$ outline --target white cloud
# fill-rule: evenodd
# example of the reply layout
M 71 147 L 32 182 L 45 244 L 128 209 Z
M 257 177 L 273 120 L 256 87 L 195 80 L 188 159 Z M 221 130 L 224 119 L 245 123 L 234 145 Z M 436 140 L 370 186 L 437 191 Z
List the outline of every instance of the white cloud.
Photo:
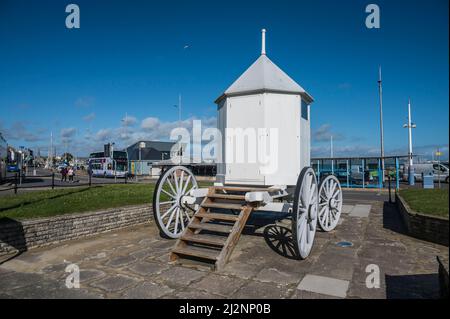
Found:
M 334 141 L 342 140 L 345 138 L 342 134 L 334 132 L 331 131 L 331 125 L 329 124 L 323 124 L 317 129 L 312 132 L 312 137 L 313 141 L 319 142 L 323 142 L 325 141 L 329 142 L 332 135 Z
M 113 136 L 112 131 L 111 129 L 100 129 L 95 135 L 94 139 L 97 141 L 103 142 L 111 140 Z
M 137 122 L 137 118 L 132 116 L 128 116 L 128 115 L 121 119 L 123 125 L 128 126 L 134 126 Z
M 13 123 L 8 127 L 3 127 L 0 122 L 0 130 L 9 143 L 13 141 L 38 142 L 46 138 L 42 135 L 46 132 L 46 128 L 34 128 L 30 126 L 30 123 L 23 121 L 17 121 Z
M 83 120 L 87 122 L 90 122 L 94 120 L 96 116 L 96 114 L 95 113 L 91 113 L 83 117 Z
M 142 129 L 147 131 L 156 129 L 159 127 L 160 123 L 159 119 L 154 117 L 149 117 L 142 120 L 141 125 L 141 127 Z
M 75 136 L 76 132 L 76 128 L 72 127 L 70 128 L 65 128 L 61 129 L 61 137 L 64 138 L 71 138 Z

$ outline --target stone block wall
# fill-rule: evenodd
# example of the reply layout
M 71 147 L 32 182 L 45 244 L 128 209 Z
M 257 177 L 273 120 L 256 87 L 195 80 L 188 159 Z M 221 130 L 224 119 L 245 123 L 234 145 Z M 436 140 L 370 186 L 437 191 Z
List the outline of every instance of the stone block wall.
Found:
M 40 247 L 73 239 L 81 238 L 130 226 L 142 224 L 150 221 L 153 217 L 151 205 L 145 205 L 141 206 L 135 206 L 115 208 L 101 211 L 76 214 L 69 214 L 58 216 L 20 221 L 7 218 L 0 219 L 0 256 L 15 252 L 21 252 L 33 248 Z
M 419 213 L 412 210 L 411 209 L 400 195 L 396 194 L 396 204 L 410 235 L 417 238 L 422 239 L 443 245 L 449 246 L 449 219 Z

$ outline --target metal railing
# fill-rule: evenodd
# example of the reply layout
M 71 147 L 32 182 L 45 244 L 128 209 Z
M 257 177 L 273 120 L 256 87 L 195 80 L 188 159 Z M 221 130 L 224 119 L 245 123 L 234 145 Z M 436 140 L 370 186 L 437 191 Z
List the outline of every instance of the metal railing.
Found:
M 83 182 L 79 180 L 69 181 L 63 180 L 61 174 L 52 173 L 47 175 L 27 175 L 20 172 L 14 174 L 14 176 L 9 176 L 4 179 L 4 185 L 9 183 L 10 186 L 2 187 L 0 184 L 0 192 L 9 191 L 13 190 L 16 195 L 20 189 L 24 189 L 45 188 L 49 189 L 73 187 L 90 187 L 100 185 L 109 185 L 126 184 L 130 183 L 133 184 L 136 182 L 130 182 L 128 176 L 121 178 L 114 178 L 114 179 L 102 182 L 97 177 L 94 182 L 92 174 L 87 174 L 87 181 Z M 44 179 L 41 181 L 33 181 L 37 179 Z M 47 183 L 43 182 L 47 180 Z

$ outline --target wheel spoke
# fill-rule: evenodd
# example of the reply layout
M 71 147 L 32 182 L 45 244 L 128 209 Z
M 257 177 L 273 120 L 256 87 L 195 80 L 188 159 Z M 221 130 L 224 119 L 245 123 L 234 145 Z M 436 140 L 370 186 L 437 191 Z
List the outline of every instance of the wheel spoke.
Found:
M 169 186 L 169 187 L 171 190 L 174 196 L 175 198 L 177 194 L 177 193 L 172 184 L 170 180 L 170 175 L 166 180 Z
M 176 212 L 175 220 L 174 233 L 177 234 L 178 232 L 178 225 L 179 221 L 180 209 L 181 208 L 177 207 Z
M 332 198 L 334 199 L 340 194 L 340 190 L 338 187 L 334 193 L 333 192 Z
M 191 177 L 191 176 L 190 174 L 187 178 L 186 182 L 183 188 L 181 194 L 183 195 L 188 193 L 186 192 L 185 192 L 189 184 Z
M 315 195 L 316 188 L 316 184 L 314 182 L 311 186 L 310 191 L 309 203 L 314 203 Z
M 163 189 L 160 190 L 167 195 L 172 198 L 176 198 L 176 195 L 170 193 Z
M 337 185 L 338 184 L 334 182 L 330 182 L 332 183 L 332 187 L 330 193 L 330 195 L 334 194 L 334 191 Z
M 176 190 L 176 194 L 179 195 L 179 188 L 177 176 L 177 172 L 176 169 L 173 173 L 173 176 Z
M 161 216 L 161 220 L 163 220 L 165 216 L 166 217 L 175 207 L 176 209 L 177 205 L 172 205 L 171 208 L 170 208 Z
M 159 205 L 163 205 L 171 203 L 175 203 L 177 201 L 175 200 L 171 201 L 160 202 Z
M 176 209 L 172 211 L 172 212 L 169 218 L 168 222 L 165 226 L 168 230 L 171 223 L 175 213 L 178 207 L 179 206 L 175 206 Z
M 325 187 L 324 188 L 326 193 L 326 197 L 329 198 L 330 194 L 330 181 L 326 181 L 325 183 Z
M 180 194 L 182 194 L 183 185 L 184 177 L 184 171 L 185 170 L 181 171 L 180 179 L 179 180 L 179 184 Z
M 191 218 L 192 217 L 188 214 L 187 210 L 182 210 L 184 214 L 185 214 L 187 218 L 187 222 L 189 222 Z
M 324 206 L 320 211 L 319 216 L 319 221 L 320 219 L 322 223 L 324 219 L 324 218 L 327 208 L 327 206 Z
M 302 220 L 300 226 L 300 245 L 302 250 L 304 250 L 305 240 L 306 242 L 306 236 L 305 231 L 306 233 L 306 226 L 305 228 L 306 221 Z

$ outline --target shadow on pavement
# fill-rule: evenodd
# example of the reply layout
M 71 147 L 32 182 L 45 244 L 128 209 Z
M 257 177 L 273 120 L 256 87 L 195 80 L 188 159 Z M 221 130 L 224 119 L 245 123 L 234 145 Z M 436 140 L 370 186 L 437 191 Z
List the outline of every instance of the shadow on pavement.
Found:
M 13 256 L 8 257 L 4 260 L 0 259 L 0 265 L 8 261 L 17 257 L 27 250 L 26 240 L 25 239 L 24 230 L 21 222 L 13 219 L 4 217 L 5 218 L 0 218 L 0 229 L 3 229 L 0 233 L 0 244 L 5 244 L 15 249 L 16 251 Z
M 407 230 L 399 213 L 395 204 L 395 203 L 384 202 L 383 209 L 383 228 L 393 231 L 397 233 L 407 235 Z
M 264 230 L 264 238 L 269 247 L 273 250 L 278 254 L 286 258 L 298 260 L 300 258 L 295 248 L 291 230 L 283 226 L 273 225 L 269 225 Z
M 386 295 L 387 299 L 436 299 L 440 297 L 439 286 L 439 278 L 437 273 L 435 274 L 402 275 L 397 276 L 385 275 L 386 291 Z

